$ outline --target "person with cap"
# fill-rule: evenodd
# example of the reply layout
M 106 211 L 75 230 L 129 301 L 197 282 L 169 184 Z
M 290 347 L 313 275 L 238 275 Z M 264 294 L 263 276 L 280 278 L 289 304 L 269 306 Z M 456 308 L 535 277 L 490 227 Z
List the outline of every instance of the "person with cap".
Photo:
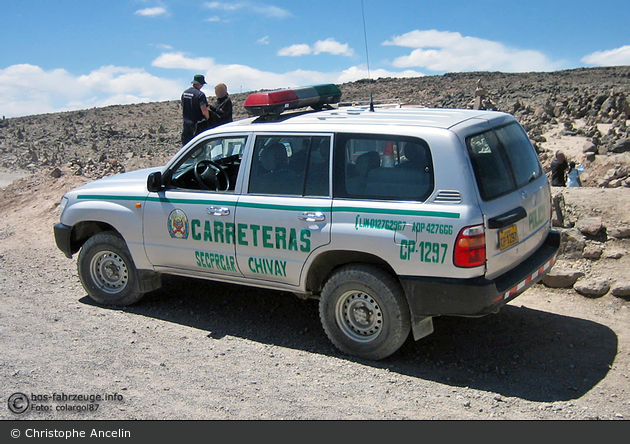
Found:
M 183 126 L 181 138 L 182 145 L 184 145 L 195 136 L 208 127 L 208 121 L 210 118 L 208 107 L 207 99 L 201 88 L 206 84 L 205 77 L 199 74 L 194 76 L 191 87 L 187 89 L 182 93 L 181 100 L 183 115 Z
M 211 128 L 228 122 L 233 122 L 233 105 L 227 91 L 227 87 L 224 83 L 220 83 L 215 86 L 216 104 L 208 105 L 212 115 Z

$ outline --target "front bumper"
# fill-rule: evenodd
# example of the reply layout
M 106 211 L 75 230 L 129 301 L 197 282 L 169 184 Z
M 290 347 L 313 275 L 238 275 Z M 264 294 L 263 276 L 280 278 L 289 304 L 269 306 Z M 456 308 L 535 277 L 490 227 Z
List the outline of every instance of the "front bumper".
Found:
M 71 258 L 74 252 L 72 250 L 71 237 L 72 227 L 67 226 L 61 223 L 54 224 L 54 234 L 57 247 L 64 253 L 66 257 Z
M 417 319 L 426 316 L 452 315 L 457 316 L 483 316 L 493 312 L 519 295 L 537 282 L 548 273 L 555 261 L 560 244 L 560 233 L 551 230 L 543 245 L 526 260 L 513 269 L 493 280 L 483 278 L 464 279 L 401 277 L 401 282 L 408 300 L 413 317 Z

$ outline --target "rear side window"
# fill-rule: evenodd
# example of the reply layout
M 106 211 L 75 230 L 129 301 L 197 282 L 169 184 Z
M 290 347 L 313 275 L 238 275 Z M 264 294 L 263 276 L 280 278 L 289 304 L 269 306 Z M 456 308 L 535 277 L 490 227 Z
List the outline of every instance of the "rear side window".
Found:
M 433 191 L 433 171 L 429 146 L 423 139 L 388 135 L 338 134 L 336 139 L 334 165 L 335 170 L 334 197 L 361 199 L 416 201 L 424 201 Z
M 524 131 L 517 122 L 472 136 L 467 139 L 467 145 L 480 194 L 484 201 L 489 201 L 514 191 L 522 187 L 541 176 L 543 172 L 535 151 Z

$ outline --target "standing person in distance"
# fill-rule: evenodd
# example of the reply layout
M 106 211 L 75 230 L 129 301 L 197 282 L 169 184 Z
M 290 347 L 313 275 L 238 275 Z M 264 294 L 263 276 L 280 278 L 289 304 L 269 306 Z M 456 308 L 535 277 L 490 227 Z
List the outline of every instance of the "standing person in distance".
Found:
M 567 173 L 567 187 L 581 187 L 582 185 L 580 175 L 584 172 L 584 168 L 582 164 L 577 164 L 572 161 L 569 164 L 569 169 Z
M 206 82 L 203 75 L 195 75 L 192 82 L 192 86 L 183 92 L 181 98 L 183 117 L 183 126 L 181 140 L 183 146 L 195 136 L 208 127 L 208 121 L 210 118 L 208 107 L 207 98 L 201 89 Z
M 215 94 L 217 99 L 216 104 L 209 105 L 209 108 L 213 115 L 211 126 L 214 127 L 229 122 L 233 122 L 233 105 L 231 99 L 228 94 L 227 87 L 224 83 L 220 83 L 215 86 Z
M 566 183 L 565 172 L 568 168 L 568 164 L 565 156 L 563 152 L 557 151 L 554 159 L 551 163 L 551 185 L 559 187 L 566 187 Z

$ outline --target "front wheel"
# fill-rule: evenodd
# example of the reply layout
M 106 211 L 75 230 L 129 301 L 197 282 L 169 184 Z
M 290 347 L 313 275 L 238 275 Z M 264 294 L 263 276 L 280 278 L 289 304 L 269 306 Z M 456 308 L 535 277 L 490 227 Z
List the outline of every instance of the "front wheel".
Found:
M 130 305 L 140 300 L 144 294 L 140 290 L 138 273 L 125 242 L 117 233 L 110 231 L 96 234 L 87 240 L 82 247 L 77 262 L 78 273 L 83 286 L 91 298 L 96 302 L 103 305 L 122 306 Z
M 342 268 L 334 273 L 326 283 L 322 291 L 319 308 L 321 321 L 327 335 L 333 344 L 344 353 L 366 359 L 377 360 L 385 358 L 399 349 L 408 337 L 410 330 L 410 311 L 402 289 L 398 281 L 382 269 L 367 265 L 353 265 Z

